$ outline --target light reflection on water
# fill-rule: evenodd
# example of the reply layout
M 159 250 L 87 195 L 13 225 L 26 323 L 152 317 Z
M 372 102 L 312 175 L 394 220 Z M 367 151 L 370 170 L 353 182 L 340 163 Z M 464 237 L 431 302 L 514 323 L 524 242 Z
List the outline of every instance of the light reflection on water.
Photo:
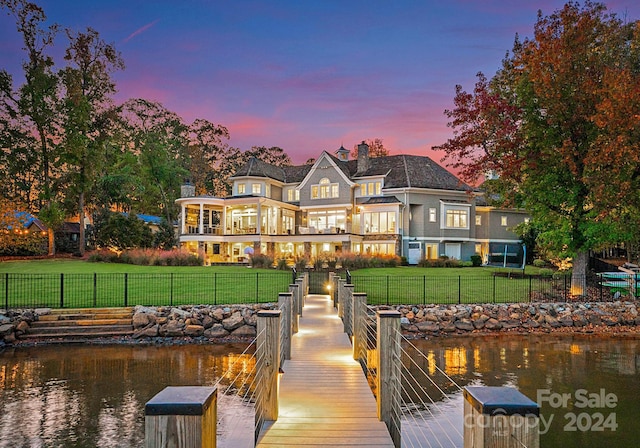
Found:
M 234 383 L 238 388 L 244 383 L 250 384 L 254 361 L 250 354 L 241 354 L 247 346 L 238 344 L 225 345 L 151 346 L 53 346 L 4 350 L 0 355 L 0 448 L 29 447 L 111 447 L 131 448 L 144 446 L 144 404 L 166 386 L 195 385 L 212 385 L 226 373 L 222 384 Z M 236 399 L 219 395 L 220 422 L 218 446 L 248 446 L 226 444 L 227 439 L 235 443 L 244 436 L 231 431 L 232 423 L 240 433 L 247 433 L 246 422 L 252 422 L 254 417 L 247 418 L 247 413 L 253 411 Z M 251 424 L 248 430 L 250 436 L 253 430 Z
M 224 382 L 240 387 L 254 369 L 254 362 L 250 355 L 242 355 L 245 345 L 210 346 L 206 345 L 180 346 L 53 346 L 6 350 L 0 354 L 0 448 L 27 447 L 141 447 L 144 440 L 144 404 L 167 385 L 211 385 L 233 365 Z M 417 370 L 428 372 L 439 385 L 421 384 L 435 400 L 425 408 L 416 406 L 403 420 L 404 446 L 429 446 L 462 447 L 462 396 L 457 387 L 434 369 L 434 362 L 460 385 L 513 386 L 535 401 L 539 389 L 547 389 L 555 393 L 572 393 L 581 388 L 593 393 L 602 389 L 617 395 L 618 403 L 615 409 L 618 427 L 615 432 L 564 432 L 565 412 L 582 412 L 574 408 L 555 410 L 543 405 L 542 414 L 545 418 L 555 415 L 549 432 L 541 437 L 541 447 L 636 447 L 640 438 L 640 405 L 640 339 L 590 336 L 548 335 L 524 336 L 505 335 L 497 337 L 474 337 L 444 338 L 413 342 L 428 358 L 414 357 L 418 367 L 404 359 L 405 366 L 417 377 Z M 253 410 L 236 397 L 219 396 L 219 447 L 251 446 Z M 423 434 L 428 435 L 429 443 L 422 441 Z
M 554 408 L 544 402 L 541 409 L 542 418 L 550 423 L 548 433 L 541 435 L 541 446 L 569 448 L 598 447 L 637 447 L 640 436 L 640 408 L 637 404 L 640 397 L 640 338 L 547 334 L 547 335 L 437 338 L 426 341 L 411 341 L 425 355 L 427 359 L 414 356 L 415 364 L 403 358 L 404 365 L 414 377 L 420 377 L 420 370 L 428 371 L 445 393 L 445 398 L 435 385 L 423 384 L 429 395 L 437 400 L 436 404 L 423 407 L 405 415 L 402 421 L 404 441 L 410 446 L 429 446 L 462 447 L 463 407 L 462 393 L 443 375 L 433 368 L 433 361 L 461 387 L 472 385 L 503 386 L 515 387 L 536 402 L 539 390 L 548 390 L 552 393 L 570 394 L 569 406 Z M 616 431 L 571 430 L 569 413 L 578 414 L 585 412 L 592 416 L 597 412 L 607 415 L 614 413 L 617 425 Z M 615 408 L 577 408 L 575 391 L 582 388 L 590 393 L 598 393 L 602 390 L 616 395 L 618 401 Z

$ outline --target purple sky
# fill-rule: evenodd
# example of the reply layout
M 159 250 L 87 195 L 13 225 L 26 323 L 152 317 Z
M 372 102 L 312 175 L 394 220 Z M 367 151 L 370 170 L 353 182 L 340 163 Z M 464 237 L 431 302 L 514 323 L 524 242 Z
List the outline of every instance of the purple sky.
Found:
M 234 0 L 126 0 L 37 0 L 50 21 L 79 31 L 93 26 L 105 41 L 113 43 L 125 59 L 126 69 L 116 74 L 119 102 L 136 96 L 159 102 L 189 122 L 200 117 L 227 127 L 231 135 L 230 145 L 246 150 L 253 146 L 280 146 L 299 164 L 325 150 L 333 152 L 342 144 L 348 148 L 364 139 L 381 138 L 392 154 L 407 153 L 441 157 L 430 150 L 451 136 L 443 111 L 451 107 L 456 83 L 472 90 L 478 70 L 492 77 L 518 32 L 521 37 L 532 36 L 538 8 L 547 16 L 566 2 L 558 0 L 429 0 L 417 1 L 339 0 L 254 1 Z M 21 42 L 11 18 L 3 13 L 0 17 L 0 68 L 20 75 Z M 633 19 L 640 19 L 639 0 L 611 0 L 606 2 L 610 12 Z M 61 52 L 67 43 L 61 34 L 58 43 Z

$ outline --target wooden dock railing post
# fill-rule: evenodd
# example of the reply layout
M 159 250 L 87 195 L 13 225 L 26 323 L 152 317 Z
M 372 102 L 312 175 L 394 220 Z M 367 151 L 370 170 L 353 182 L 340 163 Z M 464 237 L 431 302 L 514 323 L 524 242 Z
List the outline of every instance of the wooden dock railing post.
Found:
M 540 448 L 539 433 L 539 405 L 514 388 L 510 387 L 496 387 L 468 386 L 463 389 L 464 401 L 464 448 L 482 447 L 489 448 L 517 448 L 521 447 L 534 448 Z
M 298 307 L 298 315 L 301 317 L 303 313 L 303 308 L 305 292 L 304 285 L 304 279 L 302 278 L 298 278 L 295 283 L 298 285 L 298 292 L 299 296 Z
M 292 293 L 280 293 L 278 300 L 278 307 L 283 312 L 281 316 L 282 333 L 281 336 L 283 338 L 282 342 L 282 348 L 281 359 L 284 360 L 291 359 L 291 350 L 292 328 L 293 313 L 292 298 Z
M 216 448 L 217 400 L 217 387 L 187 386 L 175 387 L 171 386 L 165 388 L 145 404 L 145 448 Z
M 299 317 L 300 303 L 301 299 L 299 293 L 300 295 L 300 287 L 298 283 L 294 283 L 289 285 L 289 291 L 292 295 L 292 333 L 298 333 L 299 329 Z
M 400 312 L 391 310 L 378 310 L 377 315 L 377 351 L 378 349 L 376 387 L 379 420 L 384 421 L 396 448 L 401 448 L 401 424 L 400 420 L 401 368 L 400 333 Z
M 336 307 L 339 319 L 343 317 L 344 301 L 345 290 L 344 288 L 345 282 L 342 278 L 338 280 L 337 293 L 337 302 L 335 307 Z
M 256 393 L 255 414 L 255 438 L 256 442 L 265 422 L 278 420 L 278 380 L 280 361 L 280 330 L 281 310 L 263 310 L 258 312 L 257 317 L 256 380 L 257 386 L 262 388 L 261 393 Z
M 366 293 L 353 293 L 353 354 L 354 360 L 360 361 L 362 365 L 361 357 L 364 356 L 364 362 L 366 365 L 366 351 L 367 343 L 366 339 L 367 335 L 366 324 L 366 311 L 367 297 Z
M 354 286 L 349 284 L 345 284 L 344 287 L 345 294 L 344 294 L 342 303 L 343 307 L 343 316 L 342 316 L 344 332 L 350 337 L 353 335 L 353 330 L 352 325 L 353 319 L 352 314 L 353 296 L 353 292 Z

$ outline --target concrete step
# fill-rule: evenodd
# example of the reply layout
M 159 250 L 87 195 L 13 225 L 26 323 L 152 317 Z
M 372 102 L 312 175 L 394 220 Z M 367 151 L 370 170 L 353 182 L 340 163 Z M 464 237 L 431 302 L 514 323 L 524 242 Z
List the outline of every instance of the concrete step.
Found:
M 122 330 L 116 331 L 110 329 L 103 331 L 94 331 L 81 333 L 75 332 L 63 332 L 51 334 L 31 333 L 24 334 L 19 337 L 21 339 L 57 339 L 62 338 L 70 341 L 78 339 L 82 339 L 106 337 L 125 336 L 129 336 L 133 334 L 133 330 Z
M 35 321 L 31 324 L 31 328 L 43 328 L 73 326 L 83 326 L 87 327 L 92 326 L 125 325 L 132 325 L 132 321 L 131 316 L 127 318 L 94 318 L 70 320 L 44 320 Z
M 126 335 L 133 334 L 133 327 L 130 325 L 104 325 L 102 326 L 68 326 L 46 327 L 30 328 L 28 332 L 20 337 L 23 338 L 60 337 L 67 337 L 71 336 L 78 337 L 94 337 L 114 335 Z

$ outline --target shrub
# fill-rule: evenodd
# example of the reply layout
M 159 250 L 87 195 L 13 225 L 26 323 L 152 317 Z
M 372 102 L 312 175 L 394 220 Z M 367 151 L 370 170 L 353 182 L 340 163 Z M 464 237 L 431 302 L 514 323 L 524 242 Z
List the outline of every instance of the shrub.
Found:
M 262 254 L 251 254 L 250 257 L 252 267 L 257 268 L 262 268 L 267 269 L 272 267 L 274 262 L 273 258 L 268 255 Z
M 482 265 L 482 258 L 480 255 L 476 254 L 475 254 L 470 257 L 471 262 L 473 267 L 478 267 Z
M 109 250 L 103 249 L 104 250 L 99 250 L 92 252 L 88 259 L 89 262 L 103 262 L 116 263 L 120 262 L 119 258 L 118 253 Z
M 409 266 L 409 263 L 407 257 L 403 256 L 402 255 L 400 263 L 402 267 L 403 266 Z
M 547 262 L 544 260 L 538 258 L 533 260 L 533 266 L 540 268 L 547 266 Z
M 288 260 L 284 258 L 280 258 L 277 260 L 276 269 L 281 270 L 288 270 L 289 268 L 287 261 Z
M 132 249 L 134 250 L 124 251 L 119 255 L 115 252 L 104 250 L 96 251 L 90 255 L 89 261 L 94 262 L 104 262 L 121 263 L 148 266 L 199 266 L 204 264 L 204 257 L 200 254 L 195 254 L 183 249 L 175 249 L 166 251 L 151 249 Z

